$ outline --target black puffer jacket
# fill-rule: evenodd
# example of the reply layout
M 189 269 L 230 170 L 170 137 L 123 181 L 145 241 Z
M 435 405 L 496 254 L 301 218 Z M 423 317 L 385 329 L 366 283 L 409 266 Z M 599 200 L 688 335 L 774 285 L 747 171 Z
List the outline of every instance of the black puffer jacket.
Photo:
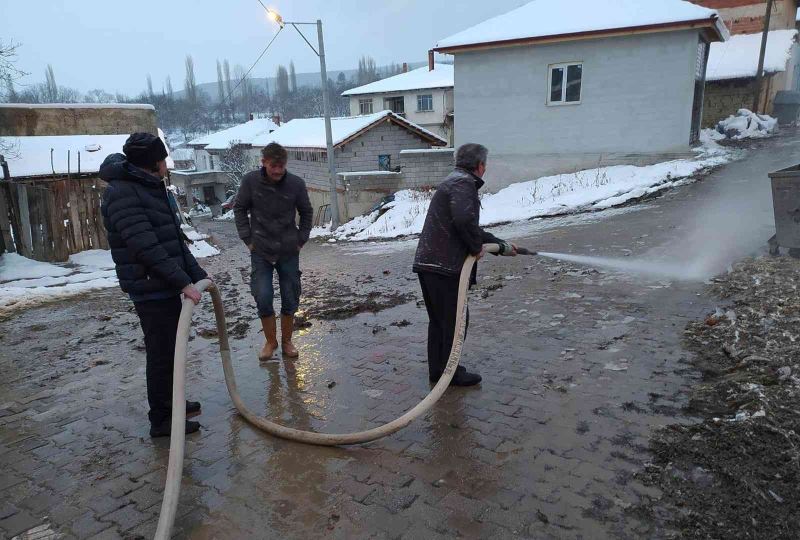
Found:
M 419 239 L 413 267 L 413 272 L 430 272 L 458 277 L 468 254 L 476 255 L 481 251 L 483 243 L 499 243 L 504 242 L 479 227 L 480 205 L 478 190 L 484 185 L 484 181 L 466 170 L 456 168 L 437 188 L 430 204 L 422 232 Z
M 170 205 L 165 186 L 162 180 L 130 164 L 122 154 L 112 154 L 106 158 L 100 169 L 100 177 L 110 184 L 104 192 L 101 209 L 111 251 L 121 288 L 135 301 L 155 300 L 178 295 L 185 286 L 208 277 L 186 246 L 177 215 Z
M 256 253 L 270 260 L 276 260 L 281 257 L 296 255 L 302 245 L 308 241 L 312 225 L 313 211 L 305 183 L 300 177 L 288 172 L 277 182 L 271 182 L 267 179 L 265 170 L 261 168 L 244 176 L 238 191 L 234 206 L 235 221 L 239 237 L 248 245 L 252 244 Z M 296 223 L 298 212 L 300 217 L 299 228 Z

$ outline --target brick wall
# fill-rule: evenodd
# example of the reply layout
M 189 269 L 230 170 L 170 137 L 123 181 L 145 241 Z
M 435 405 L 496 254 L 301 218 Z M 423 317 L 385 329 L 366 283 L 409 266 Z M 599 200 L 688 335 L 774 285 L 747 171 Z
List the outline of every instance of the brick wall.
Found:
M 766 0 L 691 0 L 693 3 L 719 11 L 720 15 L 730 30 L 732 34 L 751 34 L 763 31 L 765 13 L 766 9 Z M 797 0 L 774 0 L 770 23 L 770 29 L 790 29 L 796 26 Z

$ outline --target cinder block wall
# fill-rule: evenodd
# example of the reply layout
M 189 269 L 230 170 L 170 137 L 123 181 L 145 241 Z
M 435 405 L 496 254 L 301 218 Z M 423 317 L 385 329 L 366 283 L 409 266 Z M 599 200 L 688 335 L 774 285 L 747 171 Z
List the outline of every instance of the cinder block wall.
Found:
M 136 132 L 147 132 L 155 134 L 157 130 L 157 121 L 155 109 L 151 106 L 114 108 L 110 106 L 102 107 L 94 107 L 81 105 L 52 107 L 45 105 L 5 104 L 0 107 L 0 136 L 34 136 L 79 135 L 83 134 L 100 135 L 126 134 Z
M 717 81 L 711 81 L 706 83 L 704 96 L 703 127 L 714 127 L 721 120 L 735 114 L 741 108 L 752 109 L 755 89 L 755 82 L 754 78 Z M 761 93 L 761 107 L 759 112 L 771 114 L 775 97 L 778 91 L 784 89 L 786 84 L 786 73 L 770 74 L 763 79 Z
M 403 151 L 400 155 L 400 163 L 402 174 L 401 189 L 412 189 L 436 186 L 454 169 L 454 148 L 423 151 Z

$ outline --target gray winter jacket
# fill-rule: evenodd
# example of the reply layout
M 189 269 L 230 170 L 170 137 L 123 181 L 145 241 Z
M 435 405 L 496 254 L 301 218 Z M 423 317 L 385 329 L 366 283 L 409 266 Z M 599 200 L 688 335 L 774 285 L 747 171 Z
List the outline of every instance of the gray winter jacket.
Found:
M 275 261 L 281 258 L 298 254 L 301 246 L 308 241 L 312 226 L 313 212 L 304 180 L 288 171 L 280 181 L 273 183 L 266 176 L 265 170 L 262 168 L 245 175 L 238 190 L 234 206 L 235 222 L 239 236 L 248 246 L 252 244 L 256 253 L 269 260 Z M 299 228 L 296 223 L 297 212 L 300 216 Z
M 430 205 L 416 251 L 413 272 L 431 272 L 445 275 L 458 276 L 468 254 L 476 255 L 481 251 L 483 243 L 499 243 L 503 241 L 479 227 L 480 207 L 478 191 L 484 184 L 483 180 L 464 169 L 456 168 L 437 188 Z

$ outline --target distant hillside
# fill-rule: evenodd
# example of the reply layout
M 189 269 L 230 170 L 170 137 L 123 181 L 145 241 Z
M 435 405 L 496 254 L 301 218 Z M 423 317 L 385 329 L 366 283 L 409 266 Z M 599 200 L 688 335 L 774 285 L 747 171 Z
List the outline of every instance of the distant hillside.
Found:
M 320 87 L 321 81 L 319 72 L 313 73 L 296 73 L 297 85 L 300 86 Z M 216 103 L 220 101 L 218 94 L 218 83 L 216 81 L 198 84 L 198 89 L 208 95 L 212 102 Z M 267 84 L 271 95 L 275 93 L 276 77 L 270 77 L 268 78 L 250 78 L 251 84 L 255 87 L 265 88 Z M 336 81 L 340 73 L 343 73 L 345 77 L 349 80 L 357 75 L 357 70 L 328 70 L 328 79 Z M 409 63 L 409 71 L 428 64 L 425 62 L 417 62 L 415 63 Z M 183 98 L 185 90 L 175 91 L 176 98 Z M 380 67 L 379 70 L 386 70 L 388 67 Z

